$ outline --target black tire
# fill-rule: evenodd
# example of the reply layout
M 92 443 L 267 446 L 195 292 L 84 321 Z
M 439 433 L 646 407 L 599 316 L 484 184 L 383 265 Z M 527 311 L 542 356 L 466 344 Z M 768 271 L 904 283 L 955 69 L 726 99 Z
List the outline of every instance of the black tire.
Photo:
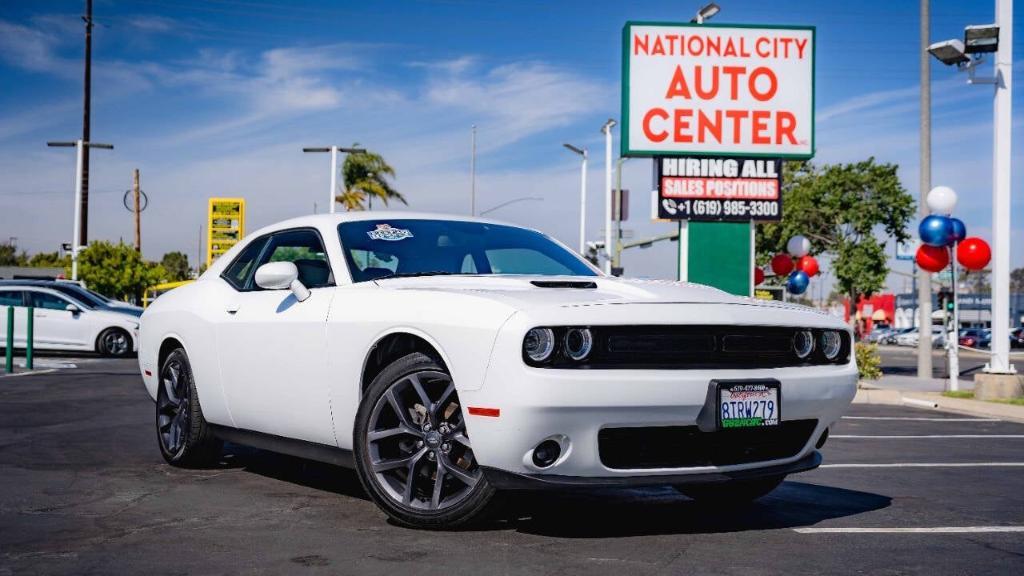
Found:
M 487 481 L 475 460 L 465 432 L 465 421 L 449 373 L 436 361 L 423 353 L 412 353 L 391 363 L 372 382 L 363 396 L 356 416 L 353 433 L 355 462 L 360 482 L 374 501 L 394 522 L 407 527 L 426 529 L 452 529 L 479 521 L 486 516 L 496 491 Z M 426 405 L 419 401 L 421 391 L 427 395 Z M 404 430 L 387 436 L 387 431 Z M 407 415 L 404 420 L 398 415 L 401 411 Z M 370 440 L 372 426 L 375 439 Z M 439 476 L 442 487 L 437 487 Z
M 748 480 L 734 480 L 709 484 L 675 485 L 676 490 L 690 498 L 702 504 L 712 504 L 718 506 L 740 506 L 751 502 L 765 496 L 777 488 L 784 480 L 786 476 L 772 476 L 763 478 Z
M 188 468 L 205 467 L 216 463 L 220 457 L 223 445 L 222 441 L 214 436 L 203 415 L 188 357 L 183 349 L 177 348 L 168 355 L 160 369 L 156 407 L 156 428 L 158 444 L 162 456 L 170 465 Z
M 103 330 L 97 338 L 96 345 L 96 350 L 100 355 L 109 357 L 124 358 L 130 356 L 132 352 L 132 338 L 126 330 L 119 328 L 114 327 Z

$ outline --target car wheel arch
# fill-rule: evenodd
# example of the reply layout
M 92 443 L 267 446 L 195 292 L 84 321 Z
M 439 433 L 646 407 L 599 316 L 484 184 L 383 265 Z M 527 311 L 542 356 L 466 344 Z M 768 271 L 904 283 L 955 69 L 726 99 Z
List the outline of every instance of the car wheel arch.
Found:
M 417 330 L 409 329 L 396 329 L 380 336 L 369 349 L 364 359 L 360 387 L 360 397 L 364 393 L 375 377 L 394 361 L 402 357 L 415 352 L 420 352 L 432 358 L 451 374 L 451 365 L 439 344 L 427 335 Z

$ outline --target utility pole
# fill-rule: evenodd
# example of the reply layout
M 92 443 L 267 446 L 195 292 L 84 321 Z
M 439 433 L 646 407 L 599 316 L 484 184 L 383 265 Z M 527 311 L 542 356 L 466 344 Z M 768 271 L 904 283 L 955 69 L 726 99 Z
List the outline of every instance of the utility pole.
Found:
M 140 174 L 138 169 L 133 169 L 133 176 L 134 217 L 135 231 L 135 247 L 136 251 L 141 253 L 141 239 L 140 198 L 141 194 L 140 185 Z
M 201 273 L 202 269 L 201 269 L 203 258 L 202 260 L 203 237 L 203 225 L 200 223 L 199 230 L 197 247 L 196 270 L 196 277 L 198 278 Z
M 93 21 L 93 0 L 86 0 L 86 15 L 82 17 L 85 24 L 85 52 L 84 75 L 83 114 L 82 142 L 88 143 L 91 139 L 90 117 L 91 113 L 91 52 Z M 80 221 L 77 241 L 80 246 L 88 245 L 88 212 L 89 190 L 89 172 L 90 162 L 89 147 L 85 146 L 81 151 L 81 171 Z
M 475 203 L 475 175 L 476 153 L 476 137 L 477 127 L 474 123 L 472 126 L 471 139 L 471 160 L 470 164 L 471 180 L 471 216 L 476 216 Z
M 347 154 L 360 153 L 365 153 L 367 149 L 333 146 L 328 147 L 305 147 L 302 149 L 304 153 L 331 153 L 330 168 L 330 172 L 329 213 L 334 214 L 336 210 L 337 176 L 338 172 L 337 160 L 339 151 Z
M 931 120 L 930 65 L 928 48 L 930 43 L 930 11 L 929 0 L 920 0 L 920 52 L 919 56 L 920 76 L 920 156 L 919 213 L 922 218 L 928 215 L 926 197 L 931 188 Z M 917 287 L 919 336 L 917 358 L 917 378 L 932 378 L 933 372 L 931 349 L 931 320 L 932 310 L 931 301 L 932 291 L 929 272 L 918 267 Z

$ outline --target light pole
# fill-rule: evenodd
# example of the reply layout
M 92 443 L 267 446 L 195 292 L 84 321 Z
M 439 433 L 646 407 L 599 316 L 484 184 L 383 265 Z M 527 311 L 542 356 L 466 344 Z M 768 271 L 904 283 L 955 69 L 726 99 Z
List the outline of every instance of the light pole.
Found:
M 328 147 L 305 147 L 302 149 L 304 153 L 331 153 L 330 170 L 331 170 L 330 177 L 329 213 L 334 214 L 336 210 L 337 173 L 338 169 L 337 165 L 338 153 L 343 152 L 347 154 L 358 153 L 365 153 L 367 149 L 332 146 Z
M 471 180 L 471 216 L 476 216 L 475 201 L 475 175 L 476 153 L 476 137 L 477 127 L 474 123 L 471 128 L 471 160 L 470 164 Z
M 482 216 L 486 214 L 497 210 L 506 206 L 520 202 L 529 201 L 543 201 L 544 199 L 540 197 L 520 197 L 499 204 L 488 209 L 481 211 L 479 215 Z
M 919 58 L 920 90 L 920 145 L 919 184 L 919 214 L 922 219 L 927 215 L 926 197 L 931 188 L 931 104 L 930 81 L 930 64 L 925 50 L 930 38 L 930 0 L 920 0 L 920 41 L 922 51 Z M 917 291 L 919 335 L 931 330 L 931 320 L 932 310 L 931 301 L 932 291 L 930 274 L 926 270 L 918 268 Z M 931 343 L 920 337 L 917 348 L 917 377 L 931 379 L 933 374 Z
M 579 252 L 581 255 L 585 254 L 585 233 L 586 211 L 586 191 L 588 152 L 586 148 L 580 148 L 564 142 L 563 146 L 567 149 L 581 156 L 580 212 L 579 233 Z
M 1013 0 L 995 0 L 996 23 L 992 25 L 966 26 L 963 43 L 957 39 L 932 44 L 927 50 L 946 65 L 955 65 L 959 70 L 968 72 L 968 84 L 990 84 L 994 86 L 992 228 L 993 235 L 991 327 L 992 331 L 991 358 L 984 370 L 990 374 L 1015 374 L 1015 368 L 1009 361 L 1009 335 L 1008 326 L 1009 314 L 1011 181 L 1012 99 L 1012 86 Z M 994 74 L 993 78 L 975 78 L 975 69 L 983 61 L 985 53 L 995 53 Z
M 612 217 L 611 213 L 612 205 L 612 129 L 616 124 L 615 119 L 608 119 L 606 123 L 602 126 L 601 130 L 605 135 L 605 230 L 605 246 L 606 260 L 604 268 L 606 274 L 611 275 L 612 255 Z
M 85 149 L 90 148 L 113 149 L 113 145 L 100 143 L 86 142 L 80 139 L 75 141 L 46 142 L 49 147 L 76 147 L 76 168 L 74 198 L 74 216 L 72 246 L 72 280 L 77 281 L 78 277 L 78 257 L 82 247 L 80 241 L 82 223 L 81 219 L 82 211 L 83 179 Z
M 622 164 L 629 160 L 629 157 L 621 157 L 616 160 L 616 187 L 613 202 L 615 221 L 615 237 L 614 250 L 612 260 L 612 269 L 621 267 L 622 239 L 622 227 L 621 223 L 623 218 L 622 207 L 624 200 L 622 185 Z

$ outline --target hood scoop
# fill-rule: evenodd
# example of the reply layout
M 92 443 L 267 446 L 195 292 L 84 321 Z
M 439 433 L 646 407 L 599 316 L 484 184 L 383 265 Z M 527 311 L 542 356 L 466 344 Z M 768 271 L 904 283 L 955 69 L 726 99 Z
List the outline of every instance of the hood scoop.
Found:
M 592 281 L 579 281 L 557 280 L 532 280 L 531 284 L 540 288 L 558 288 L 581 289 L 597 289 L 597 284 Z

